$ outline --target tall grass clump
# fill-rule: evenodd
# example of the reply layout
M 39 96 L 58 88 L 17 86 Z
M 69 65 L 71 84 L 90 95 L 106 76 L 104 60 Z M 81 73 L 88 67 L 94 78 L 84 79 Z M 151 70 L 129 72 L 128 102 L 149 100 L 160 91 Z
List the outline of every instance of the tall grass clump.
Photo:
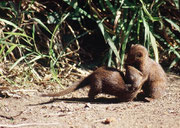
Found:
M 82 62 L 79 61 L 77 53 L 81 47 L 79 44 L 79 40 L 83 41 L 84 35 L 92 34 L 96 29 L 100 30 L 103 40 L 108 46 L 108 50 L 105 51 L 104 61 L 109 66 L 114 66 L 123 68 L 125 59 L 125 55 L 131 44 L 142 44 L 147 48 L 151 56 L 159 63 L 159 58 L 167 61 L 171 61 L 168 65 L 170 69 L 179 63 L 180 55 L 179 51 L 180 49 L 180 42 L 179 37 L 180 33 L 179 24 L 180 26 L 179 9 L 179 1 L 175 0 L 156 0 L 152 1 L 144 0 L 136 0 L 132 1 L 126 0 L 86 0 L 82 1 L 78 0 L 46 1 L 33 0 L 27 1 L 21 1 L 15 2 L 9 1 L 0 3 L 0 11 L 5 13 L 0 14 L 0 25 L 2 29 L 0 31 L 0 45 L 1 49 L 0 51 L 1 61 L 12 58 L 15 62 L 12 68 L 19 63 L 23 61 L 27 62 L 29 64 L 36 62 L 45 63 L 51 67 L 53 74 L 57 74 L 57 67 L 63 67 L 64 63 L 69 63 L 78 65 Z M 88 24 L 89 21 L 93 22 L 98 28 L 89 29 L 89 28 L 83 24 Z M 73 61 L 75 57 L 77 61 Z M 89 26 L 93 26 L 90 23 Z
M 60 84 L 58 77 L 58 73 L 64 71 L 63 67 L 67 66 L 72 63 L 76 65 L 81 62 L 77 61 L 79 57 L 77 53 L 79 49 L 78 38 L 82 37 L 85 33 L 77 35 L 72 28 L 66 21 L 67 18 L 71 16 L 69 11 L 63 12 L 58 3 L 49 1 L 40 3 L 34 0 L 28 1 L 23 1 L 6 1 L 0 2 L 0 11 L 4 13 L 0 14 L 0 58 L 0 62 L 4 62 L 8 60 L 12 60 L 14 62 L 11 67 L 10 71 L 15 67 L 22 62 L 27 64 L 30 68 L 32 73 L 38 75 L 37 71 L 34 69 L 33 65 L 38 62 L 45 66 L 50 67 L 53 78 Z M 63 39 L 62 35 L 65 35 L 66 34 L 70 37 L 67 39 Z
M 149 50 L 150 54 L 154 57 L 157 62 L 159 62 L 159 49 L 163 49 L 163 51 L 168 51 L 168 53 L 176 56 L 172 61 L 169 67 L 170 69 L 174 65 L 178 63 L 179 59 L 179 37 L 178 39 L 179 33 L 179 22 L 180 20 L 178 15 L 179 11 L 179 2 L 175 0 L 166 1 L 158 0 L 154 1 L 140 0 L 131 1 L 119 0 L 102 0 L 98 1 L 92 0 L 87 0 L 86 6 L 83 9 L 81 3 L 77 0 L 72 1 L 68 0 L 64 0 L 69 6 L 73 7 L 75 11 L 77 11 L 83 15 L 93 20 L 97 23 L 106 42 L 109 46 L 109 51 L 106 58 L 108 62 L 108 66 L 116 65 L 117 66 L 120 61 L 121 70 L 123 66 L 126 50 L 127 47 L 132 44 L 141 44 L 145 46 Z M 113 58 L 114 54 L 116 58 L 114 62 Z M 85 9 L 88 5 L 89 10 Z

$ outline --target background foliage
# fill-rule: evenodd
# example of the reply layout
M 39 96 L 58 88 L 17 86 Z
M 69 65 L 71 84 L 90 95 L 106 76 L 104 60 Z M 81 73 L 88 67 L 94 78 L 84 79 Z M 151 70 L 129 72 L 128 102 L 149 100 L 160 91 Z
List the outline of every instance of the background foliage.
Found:
M 103 65 L 114 66 L 123 68 L 126 53 L 132 44 L 141 44 L 148 48 L 151 57 L 155 58 L 156 62 L 160 60 L 163 65 L 164 66 L 175 69 L 178 73 L 178 66 L 180 58 L 180 33 L 179 0 L 136 0 L 132 1 L 128 0 L 48 0 L 15 0 L 9 1 L 0 2 L 0 53 L 0 62 L 10 59 L 15 62 L 10 69 L 11 71 L 18 63 L 25 62 L 30 66 L 37 62 L 50 67 L 55 79 L 60 69 L 64 68 L 68 65 L 78 66 L 87 65 L 91 67 Z

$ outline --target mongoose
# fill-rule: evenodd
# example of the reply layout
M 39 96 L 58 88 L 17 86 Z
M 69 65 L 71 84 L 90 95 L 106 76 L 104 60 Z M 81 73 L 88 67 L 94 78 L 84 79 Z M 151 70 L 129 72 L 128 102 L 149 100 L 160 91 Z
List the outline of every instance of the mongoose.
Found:
M 136 69 L 140 70 L 143 74 L 143 75 L 148 77 L 147 81 L 144 83 L 142 87 L 145 97 L 149 97 L 150 98 L 155 99 L 159 98 L 163 96 L 165 92 L 165 89 L 167 81 L 166 75 L 162 67 L 156 62 L 149 57 L 147 49 L 144 46 L 137 44 L 136 45 L 132 45 L 128 53 L 127 59 L 126 61 L 126 65 L 130 65 L 135 67 Z
M 41 96 L 48 96 L 53 97 L 62 96 L 84 87 L 88 85 L 90 86 L 90 90 L 89 91 L 88 96 L 90 99 L 94 99 L 97 94 L 102 93 L 113 95 L 117 97 L 119 101 L 130 101 L 134 99 L 135 98 L 144 82 L 147 78 L 143 77 L 143 74 L 138 70 L 131 66 L 128 66 L 126 70 L 126 76 L 124 76 L 120 71 L 114 68 L 105 67 L 101 67 L 97 69 L 91 74 L 82 80 L 80 83 L 76 84 L 75 84 L 64 90 L 60 92 L 53 94 L 45 94 Z M 124 80 L 125 78 L 126 77 L 127 83 L 129 84 L 126 84 Z

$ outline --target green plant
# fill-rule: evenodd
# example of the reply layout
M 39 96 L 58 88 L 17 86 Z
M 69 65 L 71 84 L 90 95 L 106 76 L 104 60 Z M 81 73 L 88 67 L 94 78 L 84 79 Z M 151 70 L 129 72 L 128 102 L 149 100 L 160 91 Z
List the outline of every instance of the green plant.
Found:
M 56 2 L 54 1 L 40 2 L 42 1 L 31 1 L 21 1 L 18 3 L 9 1 L 0 3 L 0 10 L 4 12 L 4 15 L 0 14 L 0 24 L 2 27 L 0 35 L 0 45 L 1 49 L 0 51 L 1 61 L 11 58 L 16 61 L 12 67 L 25 60 L 30 64 L 42 59 L 46 59 L 50 66 L 54 75 L 57 76 L 58 72 L 57 67 L 62 67 L 61 61 L 70 54 L 77 52 L 80 48 L 78 40 L 88 33 L 93 33 L 94 30 L 91 30 L 85 27 L 83 23 L 86 22 L 86 18 L 96 23 L 103 36 L 106 43 L 108 44 L 109 48 L 104 59 L 108 66 L 114 66 L 123 68 L 126 53 L 131 44 L 142 44 L 148 49 L 151 56 L 154 57 L 157 62 L 159 61 L 159 48 L 162 47 L 169 56 L 176 55 L 169 67 L 170 69 L 179 62 L 179 36 L 180 31 L 179 28 L 180 20 L 178 16 L 179 8 L 178 0 L 154 0 L 156 1 L 138 0 L 133 1 L 125 0 L 98 0 L 100 1 L 90 0 L 83 1 L 75 0 L 65 0 Z M 70 24 L 69 21 L 74 21 L 78 22 L 80 27 L 79 30 L 75 30 L 73 24 Z M 77 49 L 73 52 L 67 53 L 67 48 L 71 47 L 71 45 L 76 45 Z M 62 37 L 67 35 L 69 40 L 63 40 Z M 164 13 L 164 9 L 168 14 Z M 170 7 L 173 10 L 169 10 Z M 169 15 L 173 13 L 173 16 Z
M 76 34 L 72 32 L 74 30 L 70 29 L 73 34 L 73 38 L 68 41 L 65 47 L 63 45 L 61 41 L 61 32 L 63 27 L 67 24 L 65 20 L 69 17 L 69 12 L 61 13 L 55 15 L 50 9 L 44 12 L 45 18 L 39 17 L 34 14 L 41 10 L 38 10 L 40 7 L 42 10 L 46 7 L 35 1 L 20 1 L 19 3 L 15 3 L 10 1 L 8 2 L 4 2 L 0 3 L 0 10 L 6 12 L 4 18 L 0 17 L 0 24 L 1 28 L 0 35 L 0 48 L 1 46 L 0 55 L 0 63 L 8 59 L 13 59 L 15 63 L 11 66 L 10 71 L 15 67 L 22 62 L 24 62 L 28 65 L 34 75 L 38 74 L 32 66 L 38 61 L 45 59 L 49 65 L 51 69 L 51 73 L 53 74 L 53 79 L 60 83 L 58 76 L 59 68 L 61 68 L 61 63 L 65 58 L 69 54 L 66 54 L 66 50 L 73 42 L 77 41 L 78 38 L 82 37 L 85 33 L 76 36 Z M 54 24 L 52 29 L 48 29 L 50 28 L 47 22 Z M 43 20 L 48 20 L 44 23 Z M 21 11 L 21 14 L 17 13 Z M 58 44 L 61 47 L 57 47 Z M 53 13 L 49 13 L 49 11 L 52 12 Z
M 170 67 L 171 68 L 179 59 L 179 45 L 169 47 L 169 43 L 166 38 L 163 42 L 161 40 L 165 38 L 162 32 L 162 27 L 167 28 L 167 24 L 165 21 L 172 25 L 176 29 L 173 29 L 169 30 L 168 36 L 174 39 L 175 44 L 179 44 L 179 40 L 177 35 L 173 34 L 175 30 L 179 33 L 179 26 L 178 17 L 176 17 L 176 23 L 171 20 L 170 17 L 165 17 L 160 8 L 168 9 L 167 4 L 171 3 L 171 5 L 178 13 L 178 8 L 179 8 L 177 0 L 166 1 L 158 0 L 154 1 L 138 0 L 134 1 L 114 0 L 115 1 L 109 0 L 99 0 L 101 1 L 88 0 L 83 9 L 82 6 L 78 0 L 71 1 L 69 0 L 64 0 L 67 4 L 73 7 L 75 12 L 77 12 L 95 21 L 98 25 L 101 31 L 105 41 L 109 44 L 109 54 L 105 57 L 108 61 L 108 66 L 112 66 L 113 64 L 117 65 L 120 60 L 121 70 L 124 63 L 124 58 L 127 46 L 131 45 L 131 43 L 135 44 L 138 43 L 143 45 L 147 47 L 150 52 L 150 54 L 154 56 L 156 61 L 159 62 L 159 57 L 158 46 L 164 46 L 164 43 L 170 52 L 171 50 L 176 56 Z M 118 61 L 114 62 L 113 57 L 113 52 L 116 57 Z M 87 11 L 86 9 L 87 5 L 91 11 Z M 158 39 L 157 37 L 158 34 Z

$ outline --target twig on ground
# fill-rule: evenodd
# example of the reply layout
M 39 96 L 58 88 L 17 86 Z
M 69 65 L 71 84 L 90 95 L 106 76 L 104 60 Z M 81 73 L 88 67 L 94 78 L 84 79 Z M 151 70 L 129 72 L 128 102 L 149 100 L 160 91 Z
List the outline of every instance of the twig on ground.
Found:
M 23 112 L 22 110 L 20 113 L 14 116 L 11 116 L 7 117 L 9 116 L 0 115 L 0 117 L 5 118 L 10 120 L 14 120 L 14 118 L 20 116 Z
M 0 127 L 7 128 L 14 128 L 19 127 L 32 126 L 42 126 L 55 125 L 60 125 L 60 123 L 29 123 L 25 124 L 21 124 L 11 125 L 6 125 L 0 124 Z

